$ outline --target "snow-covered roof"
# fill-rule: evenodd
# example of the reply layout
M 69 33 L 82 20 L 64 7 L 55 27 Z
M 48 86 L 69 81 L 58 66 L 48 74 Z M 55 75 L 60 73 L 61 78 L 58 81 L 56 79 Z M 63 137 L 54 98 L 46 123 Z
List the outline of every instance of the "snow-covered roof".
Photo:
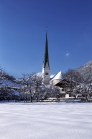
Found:
M 50 76 L 51 80 L 55 75 L 56 74 L 53 75 L 52 73 Z
M 57 75 L 56 73 L 56 76 L 51 80 L 61 80 L 62 79 L 62 75 L 61 70 L 60 73 L 59 71 Z

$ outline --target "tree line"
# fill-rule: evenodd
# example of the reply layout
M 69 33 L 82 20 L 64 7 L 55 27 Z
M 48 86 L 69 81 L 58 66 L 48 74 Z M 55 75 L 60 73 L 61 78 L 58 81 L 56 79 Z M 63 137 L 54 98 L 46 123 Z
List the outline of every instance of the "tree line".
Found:
M 61 82 L 63 84 L 60 88 L 60 86 L 50 85 L 52 84 L 47 85 L 43 84 L 42 79 L 42 77 L 34 73 L 35 74 L 22 74 L 22 78 L 17 80 L 12 76 L 7 75 L 1 68 L 0 70 L 0 99 L 3 100 L 17 100 L 22 101 L 22 100 L 26 102 L 28 101 L 32 102 L 37 101 L 42 101 L 46 100 L 50 98 L 56 98 L 57 102 L 58 100 L 59 102 L 62 97 L 62 93 L 61 87 L 63 87 L 62 88 L 66 95 L 67 94 L 68 94 L 75 99 L 81 98 L 81 101 L 89 101 L 92 95 L 92 81 L 89 82 L 89 79 L 87 80 L 84 79 L 83 75 L 78 72 L 78 71 L 71 69 L 70 69 L 63 74 L 63 78 Z M 12 86 L 12 84 L 5 84 L 4 81 L 6 80 L 11 80 L 15 85 L 16 86 Z M 16 90 L 19 94 L 20 95 L 15 95 L 14 93 Z M 17 88 L 16 85 L 19 85 Z

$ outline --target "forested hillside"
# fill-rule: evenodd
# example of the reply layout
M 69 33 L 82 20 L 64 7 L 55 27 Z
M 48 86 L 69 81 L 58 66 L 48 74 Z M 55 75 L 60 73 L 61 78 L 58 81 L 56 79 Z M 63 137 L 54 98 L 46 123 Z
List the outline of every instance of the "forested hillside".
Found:
M 88 62 L 79 68 L 76 69 L 76 71 L 78 71 L 83 77 L 85 82 L 90 83 L 88 82 L 92 82 L 92 60 Z

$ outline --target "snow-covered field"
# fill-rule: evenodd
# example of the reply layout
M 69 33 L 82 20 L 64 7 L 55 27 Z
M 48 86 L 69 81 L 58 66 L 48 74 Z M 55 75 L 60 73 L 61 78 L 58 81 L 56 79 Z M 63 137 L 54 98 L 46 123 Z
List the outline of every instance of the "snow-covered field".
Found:
M 13 103 L 9 102 L 11 103 L 0 103 L 0 139 L 92 139 L 92 103 L 32 103 L 34 104 L 26 103 Z

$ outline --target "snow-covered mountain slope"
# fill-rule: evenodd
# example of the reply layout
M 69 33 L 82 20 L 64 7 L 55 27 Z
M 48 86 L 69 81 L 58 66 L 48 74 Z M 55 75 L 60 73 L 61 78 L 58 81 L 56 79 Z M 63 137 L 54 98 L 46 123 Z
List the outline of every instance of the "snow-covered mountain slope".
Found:
M 7 98 L 12 95 L 14 95 L 18 96 L 19 94 L 18 90 L 19 90 L 21 86 L 22 85 L 17 83 L 15 78 L 14 77 L 9 75 L 2 71 L 0 73 L 0 98 L 1 100 Z
M 0 87 L 10 86 L 13 87 L 20 87 L 20 84 L 18 84 L 10 80 L 6 79 L 4 80 L 0 80 Z
M 89 82 L 92 81 L 92 60 L 88 62 L 84 65 L 79 68 L 76 69 L 79 73 L 83 75 L 85 81 Z
M 6 98 L 7 98 L 12 95 L 19 96 L 18 88 L 19 89 L 21 87 L 20 84 L 16 84 L 16 83 L 10 80 L 6 79 L 4 80 L 0 80 L 0 97 L 1 101 L 3 96 L 3 99 Z

